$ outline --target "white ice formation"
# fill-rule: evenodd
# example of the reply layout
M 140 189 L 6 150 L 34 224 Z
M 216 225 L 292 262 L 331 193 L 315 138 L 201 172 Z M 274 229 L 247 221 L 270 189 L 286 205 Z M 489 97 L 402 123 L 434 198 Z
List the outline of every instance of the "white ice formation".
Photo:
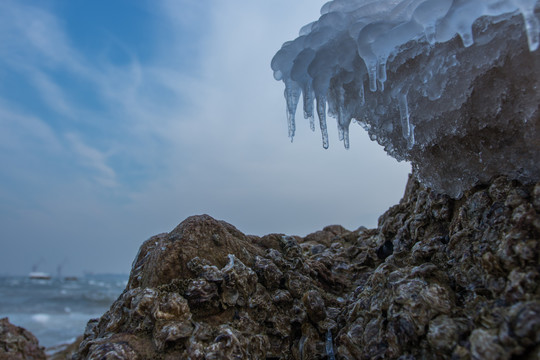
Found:
M 340 140 L 349 148 L 348 132 L 351 121 L 355 120 L 395 159 L 411 161 L 417 175 L 427 185 L 458 198 L 467 187 L 501 173 L 525 181 L 540 177 L 539 139 L 529 138 L 539 133 L 540 67 L 539 55 L 540 17 L 540 0 L 334 0 L 323 5 L 319 20 L 304 26 L 297 39 L 284 43 L 271 62 L 275 79 L 284 81 L 289 134 L 292 141 L 295 131 L 295 115 L 299 98 L 303 97 L 304 117 L 309 119 L 314 131 L 314 112 L 318 115 L 324 148 L 328 147 L 326 113 L 337 119 Z M 504 148 L 509 142 L 497 134 L 521 125 L 534 129 L 517 130 L 521 134 L 507 134 L 515 142 L 528 141 L 528 150 Z M 500 137 L 498 141 L 483 139 L 491 136 Z M 434 169 L 431 162 L 439 163 L 439 168 Z M 525 158 L 516 162 L 520 154 Z

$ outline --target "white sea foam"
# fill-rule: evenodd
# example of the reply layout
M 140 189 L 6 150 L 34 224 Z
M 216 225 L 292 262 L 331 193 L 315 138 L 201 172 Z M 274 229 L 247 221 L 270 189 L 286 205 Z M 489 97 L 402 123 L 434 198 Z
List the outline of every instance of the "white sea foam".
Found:
M 31 319 L 36 322 L 42 324 L 46 324 L 51 321 L 51 316 L 47 314 L 42 313 L 38 313 L 31 316 Z

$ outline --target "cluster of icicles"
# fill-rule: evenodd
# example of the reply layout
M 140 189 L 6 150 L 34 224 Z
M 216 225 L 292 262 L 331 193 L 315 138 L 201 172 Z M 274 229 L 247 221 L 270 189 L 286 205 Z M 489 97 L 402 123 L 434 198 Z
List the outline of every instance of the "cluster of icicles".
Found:
M 282 80 L 285 84 L 289 138 L 293 139 L 295 132 L 295 114 L 299 99 L 303 95 L 304 117 L 310 120 L 311 129 L 315 130 L 314 111 L 318 113 L 324 148 L 328 148 L 328 137 L 326 123 L 327 104 L 329 114 L 337 119 L 340 140 L 344 141 L 345 148 L 349 148 L 348 129 L 359 107 L 364 106 L 364 80 L 368 83 L 370 92 L 383 91 L 386 79 L 386 64 L 398 53 L 401 46 L 411 41 L 416 41 L 422 46 L 428 46 L 449 41 L 456 36 L 460 37 L 464 46 L 469 48 L 474 42 L 472 27 L 474 22 L 485 15 L 495 17 L 506 14 L 522 13 L 530 51 L 538 49 L 540 25 L 534 11 L 540 0 L 333 0 L 322 6 L 320 19 L 303 27 L 297 39 L 285 43 L 272 60 L 271 66 L 276 80 Z M 394 91 L 400 112 L 403 132 L 409 147 L 414 146 L 414 125 L 410 123 L 407 105 L 407 94 L 399 91 L 403 84 L 393 84 L 398 90 Z

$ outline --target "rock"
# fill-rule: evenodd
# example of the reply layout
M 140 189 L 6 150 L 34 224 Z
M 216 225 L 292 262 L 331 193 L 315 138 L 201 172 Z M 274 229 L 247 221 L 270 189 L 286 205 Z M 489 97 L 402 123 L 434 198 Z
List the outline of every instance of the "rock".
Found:
M 56 347 L 46 349 L 47 356 L 47 360 L 71 360 L 76 353 L 83 339 L 83 334 L 82 336 L 77 337 L 73 343 L 63 344 L 59 346 L 54 346 Z
M 331 226 L 302 238 L 275 234 L 260 237 L 246 236 L 230 225 L 205 215 L 188 218 L 170 233 L 156 236 L 144 243 L 133 265 L 129 283 L 122 295 L 100 319 L 90 322 L 75 359 L 317 359 L 485 359 L 536 358 L 540 347 L 539 227 L 538 185 L 523 185 L 501 176 L 486 186 L 474 187 L 458 200 L 429 191 L 411 177 L 403 199 L 380 217 L 378 228 L 349 231 L 339 226 Z
M 352 289 L 342 276 L 349 272 L 348 263 L 352 257 L 344 252 L 355 245 L 357 235 L 346 237 L 352 233 L 340 227 L 330 227 L 306 239 L 275 234 L 260 238 L 246 236 L 230 225 L 203 215 L 188 218 L 169 234 L 161 234 L 150 239 L 143 244 L 134 262 L 129 281 L 125 291 L 101 319 L 90 323 L 79 349 L 78 359 L 100 359 L 105 356 L 123 359 L 186 358 L 196 359 L 267 358 L 288 358 L 292 350 L 314 359 L 323 358 L 327 332 L 336 329 L 339 311 L 345 300 L 342 296 Z
M 127 289 L 132 289 L 140 287 L 156 287 L 160 285 L 168 284 L 171 280 L 184 280 L 192 278 L 195 274 L 195 269 L 189 267 L 188 263 L 196 257 L 204 258 L 207 263 L 222 268 L 229 262 L 228 254 L 234 254 L 242 263 L 251 263 L 256 255 L 262 252 L 252 241 L 233 226 L 222 221 L 218 221 L 208 216 L 189 217 L 168 234 L 162 234 L 152 237 L 143 244 L 134 262 Z
M 534 338 L 539 337 L 537 308 L 540 304 L 538 283 L 539 233 L 534 224 L 540 218 L 537 211 L 526 210 L 527 216 L 512 216 L 518 207 L 530 208 L 532 200 L 530 196 L 520 197 L 520 201 L 505 201 L 515 193 L 530 194 L 534 186 L 523 186 L 501 176 L 489 186 L 475 187 L 459 201 L 437 195 L 413 182 L 409 183 L 404 199 L 380 218 L 378 231 L 379 243 L 390 241 L 394 244 L 394 252 L 381 263 L 366 269 L 368 276 L 353 293 L 344 312 L 348 315 L 345 326 L 337 334 L 338 353 L 347 359 L 392 358 L 409 355 L 415 358 L 466 359 L 505 359 L 529 356 L 540 343 Z M 513 330 L 518 318 L 527 322 L 520 324 L 517 332 Z M 361 329 L 372 329 L 368 337 L 361 333 Z
M 15 326 L 9 322 L 8 318 L 2 318 L 0 321 L 0 360 L 45 360 L 46 356 L 43 347 L 40 347 L 38 341 L 35 336 L 23 328 Z

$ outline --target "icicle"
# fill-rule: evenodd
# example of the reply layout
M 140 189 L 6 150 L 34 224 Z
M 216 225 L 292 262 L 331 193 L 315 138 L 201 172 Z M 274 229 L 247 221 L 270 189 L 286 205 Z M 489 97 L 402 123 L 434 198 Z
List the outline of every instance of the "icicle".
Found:
M 349 138 L 349 127 L 347 126 L 348 127 L 344 127 L 343 131 L 343 135 L 344 147 L 347 149 L 349 149 L 350 145 Z
M 469 28 L 465 29 L 464 28 L 458 29 L 458 33 L 462 40 L 464 47 L 470 47 L 474 42 L 473 37 L 472 30 L 469 26 Z
M 415 136 L 414 131 L 415 127 L 414 124 L 410 123 L 409 126 L 409 136 L 407 140 L 407 147 L 409 150 L 412 149 L 415 144 Z
M 453 0 L 429 0 L 421 3 L 415 10 L 412 17 L 420 24 L 424 27 L 424 33 L 429 44 L 433 45 L 436 41 L 436 27 L 437 21 L 445 16 L 448 12 L 453 4 Z
M 387 58 L 385 57 L 380 57 L 379 59 L 378 76 L 378 80 L 384 85 L 387 79 L 387 75 L 386 66 Z
M 435 24 L 429 24 L 424 27 L 424 32 L 427 40 L 430 45 L 434 45 L 436 41 L 436 29 Z
M 400 94 L 399 96 L 398 103 L 400 114 L 400 120 L 402 128 L 402 135 L 406 140 L 409 135 L 409 115 L 408 110 L 407 95 L 405 94 Z
M 294 114 L 290 112 L 287 110 L 288 131 L 288 136 L 292 144 L 294 137 L 296 128 L 295 123 L 295 118 Z
M 337 90 L 337 97 L 336 101 L 337 109 L 337 115 L 338 133 L 339 141 L 343 141 L 344 139 L 344 128 L 343 124 L 345 123 L 344 112 L 345 101 L 344 97 L 345 95 L 345 91 L 343 87 L 339 86 Z
M 323 143 L 323 147 L 324 149 L 328 149 L 329 144 L 328 140 L 328 136 L 326 120 L 326 98 L 323 96 L 317 96 L 317 111 L 319 119 L 322 138 Z
M 402 129 L 402 136 L 407 140 L 408 148 L 412 148 L 414 144 L 414 126 L 410 125 L 410 120 L 408 108 L 407 95 L 406 93 L 401 93 L 399 96 L 399 105 L 400 117 Z
M 384 90 L 385 81 L 387 80 L 387 76 L 386 65 L 387 58 L 384 56 L 380 56 L 378 60 L 378 70 L 377 77 L 380 91 L 383 92 Z
M 315 131 L 314 116 L 314 97 L 313 90 L 311 86 L 311 82 L 310 82 L 304 87 L 303 92 L 303 101 L 304 117 L 305 119 L 309 119 L 310 123 L 310 127 L 312 131 Z
M 286 88 L 284 92 L 284 95 L 286 99 L 287 109 L 288 131 L 288 135 L 292 142 L 294 137 L 295 131 L 295 115 L 300 96 L 300 88 L 297 83 L 289 79 L 285 81 Z
M 377 89 L 377 62 L 373 62 L 368 65 L 368 73 L 369 77 L 370 89 L 374 93 Z
M 524 19 L 525 25 L 528 41 L 529 49 L 531 52 L 537 50 L 539 46 L 540 42 L 540 25 L 538 20 L 534 12 L 534 5 L 532 9 L 520 9 L 522 13 Z
M 362 107 L 365 103 L 365 99 L 364 86 L 363 81 L 359 81 L 361 82 L 358 82 L 359 86 L 358 96 L 359 96 L 359 103 Z
M 328 140 L 326 120 L 327 115 L 337 117 L 339 138 L 348 146 L 346 116 L 369 117 L 374 126 L 372 132 L 380 143 L 386 143 L 394 139 L 392 131 L 380 128 L 380 124 L 393 123 L 399 133 L 397 119 L 388 119 L 389 97 L 399 105 L 402 134 L 407 143 L 400 141 L 400 146 L 411 148 L 415 146 L 415 126 L 410 122 L 407 95 L 413 102 L 413 90 L 409 96 L 402 90 L 407 87 L 414 90 L 415 98 L 422 95 L 432 101 L 439 100 L 446 90 L 460 87 L 461 81 L 452 81 L 451 76 L 455 76 L 457 69 L 448 70 L 459 64 L 454 53 L 461 53 L 464 49 L 455 49 L 452 43 L 447 52 L 442 45 L 460 35 L 464 47 L 474 46 L 475 41 L 481 41 L 481 45 L 489 44 L 496 36 L 504 36 L 495 25 L 492 30 L 488 26 L 490 16 L 495 24 L 504 21 L 516 21 L 512 18 L 519 11 L 524 21 L 530 51 L 536 51 L 540 46 L 540 20 L 535 12 L 540 0 L 333 0 L 323 6 L 320 19 L 302 28 L 298 39 L 284 44 L 271 61 L 271 67 L 277 80 L 284 80 L 286 87 L 288 130 L 291 141 L 295 133 L 295 116 L 299 96 L 303 93 L 304 118 L 309 119 L 311 130 L 315 129 L 315 112 L 318 116 L 323 140 L 323 147 L 328 148 Z M 487 54 L 471 52 L 471 62 L 478 63 L 478 71 L 494 62 L 503 50 Z M 475 40 L 472 29 L 476 19 L 487 17 Z M 462 93 L 448 94 L 460 102 Z M 423 146 L 424 137 L 419 133 L 419 147 Z M 399 83 L 389 84 L 394 77 L 399 78 Z M 424 55 L 428 63 L 422 64 L 413 59 L 424 60 Z M 440 43 L 441 48 L 427 45 Z M 393 76 L 395 71 L 400 71 L 399 76 Z M 513 34 L 507 41 L 515 39 Z M 424 110 L 431 111 L 431 105 Z M 488 30 L 496 32 L 488 35 Z M 396 154 L 402 149 L 395 149 Z

